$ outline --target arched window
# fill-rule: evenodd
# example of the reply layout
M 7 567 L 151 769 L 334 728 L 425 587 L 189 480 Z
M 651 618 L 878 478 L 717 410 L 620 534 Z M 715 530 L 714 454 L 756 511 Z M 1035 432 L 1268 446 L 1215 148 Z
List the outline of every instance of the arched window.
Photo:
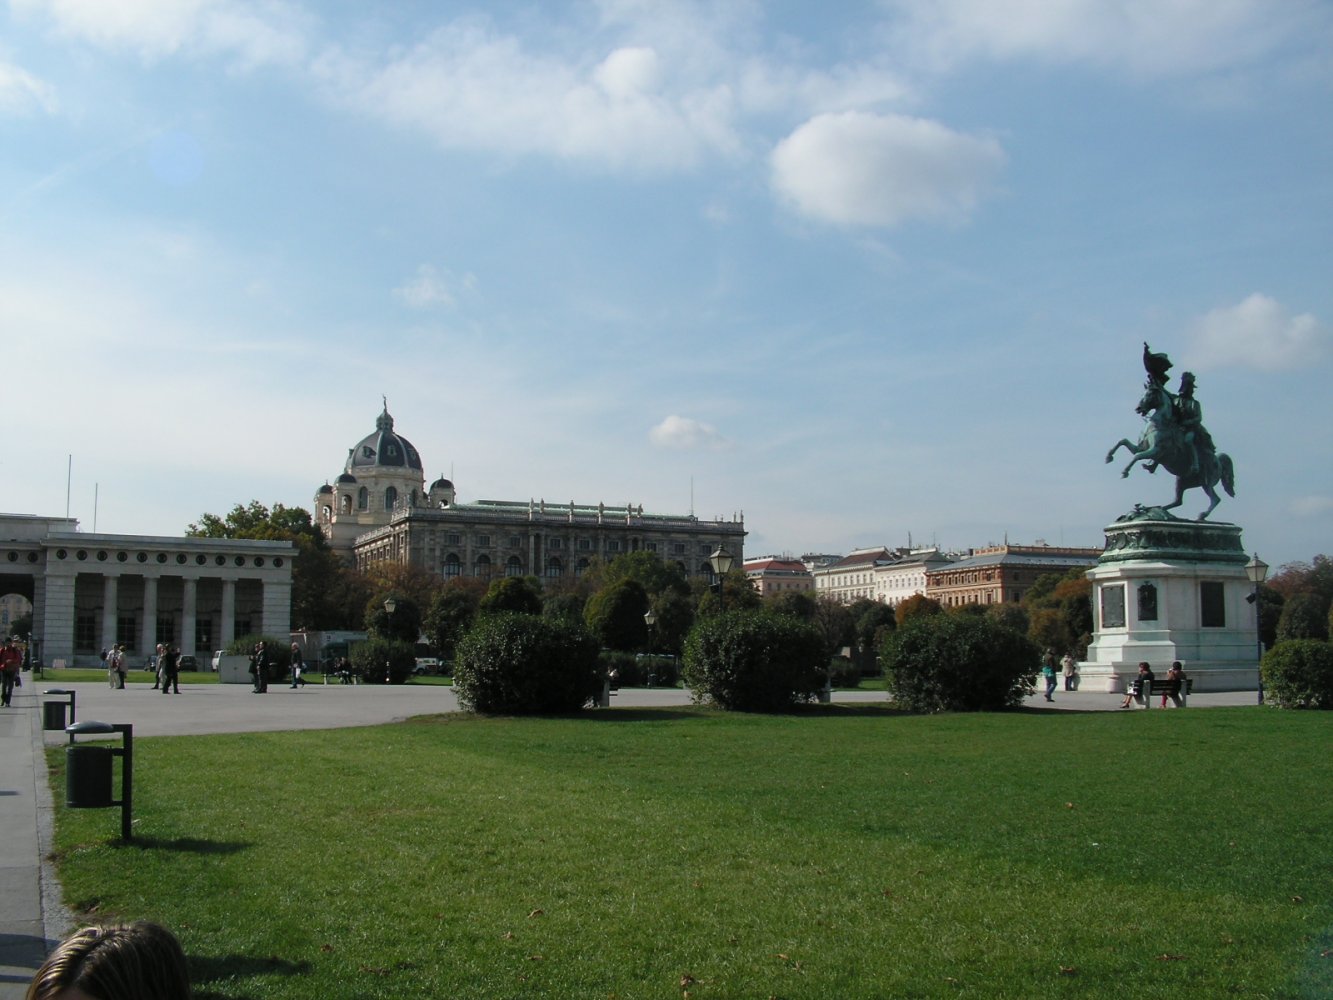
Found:
M 489 556 L 485 555 L 481 555 L 476 559 L 474 573 L 477 578 L 488 579 L 491 574 L 491 562 Z
M 574 572 L 576 577 L 581 577 L 588 568 L 589 566 L 589 560 L 585 559 L 579 559 L 575 566 Z
M 398 497 L 398 492 L 395 487 L 390 486 L 386 488 L 384 496 L 384 507 L 385 511 L 393 511 L 396 505 Z
M 557 578 L 562 575 L 563 569 L 560 558 L 551 558 L 547 560 L 546 575 L 549 578 Z
M 324 523 L 330 522 L 332 517 L 332 510 L 331 506 L 326 504 L 321 507 L 321 518 Z
M 359 489 L 358 494 L 357 507 L 361 510 L 367 510 L 369 497 L 367 487 L 363 486 Z
M 343 494 L 341 501 L 341 512 L 345 514 L 350 514 L 352 509 L 352 498 L 350 494 Z
M 451 579 L 460 576 L 462 571 L 462 564 L 459 556 L 455 553 L 451 553 L 444 559 L 443 572 L 444 577 Z
M 520 559 L 516 556 L 511 556 L 506 563 L 506 576 L 511 577 L 518 577 L 523 575 L 523 568 Z

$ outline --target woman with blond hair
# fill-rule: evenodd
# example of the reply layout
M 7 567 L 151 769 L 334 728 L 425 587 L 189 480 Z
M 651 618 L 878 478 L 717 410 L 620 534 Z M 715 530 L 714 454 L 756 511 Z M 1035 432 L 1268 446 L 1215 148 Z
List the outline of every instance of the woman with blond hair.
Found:
M 184 953 L 174 934 L 155 923 L 142 921 L 124 926 L 87 927 L 77 931 L 60 943 L 39 969 L 26 994 L 26 1000 L 190 1000 L 191 994 Z

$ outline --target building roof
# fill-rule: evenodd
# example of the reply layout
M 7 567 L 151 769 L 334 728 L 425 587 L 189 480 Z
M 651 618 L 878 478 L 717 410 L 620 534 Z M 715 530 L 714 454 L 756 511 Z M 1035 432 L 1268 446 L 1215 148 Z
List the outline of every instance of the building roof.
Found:
M 394 431 L 394 420 L 388 412 L 386 403 L 384 409 L 377 419 L 375 432 L 365 437 L 350 451 L 345 468 L 347 474 L 356 469 L 371 469 L 375 468 L 424 470 L 418 451 L 412 444 Z

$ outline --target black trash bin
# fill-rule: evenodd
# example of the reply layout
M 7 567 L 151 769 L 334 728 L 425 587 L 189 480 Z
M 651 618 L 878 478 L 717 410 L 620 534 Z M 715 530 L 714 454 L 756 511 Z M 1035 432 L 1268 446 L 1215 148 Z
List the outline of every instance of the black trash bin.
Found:
M 104 808 L 112 805 L 112 748 L 84 745 L 71 745 L 66 748 L 66 805 L 70 808 Z
M 66 715 L 67 701 L 43 701 L 43 729 L 49 731 L 54 730 L 63 731 L 66 727 Z

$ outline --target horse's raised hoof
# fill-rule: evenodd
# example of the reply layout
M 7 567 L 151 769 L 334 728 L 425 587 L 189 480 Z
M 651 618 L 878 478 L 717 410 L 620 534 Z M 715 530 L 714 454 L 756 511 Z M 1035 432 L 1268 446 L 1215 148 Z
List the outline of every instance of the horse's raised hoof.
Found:
M 1105 459 L 1105 463 L 1108 464 L 1112 462 L 1114 458 L 1114 450 L 1106 455 Z

